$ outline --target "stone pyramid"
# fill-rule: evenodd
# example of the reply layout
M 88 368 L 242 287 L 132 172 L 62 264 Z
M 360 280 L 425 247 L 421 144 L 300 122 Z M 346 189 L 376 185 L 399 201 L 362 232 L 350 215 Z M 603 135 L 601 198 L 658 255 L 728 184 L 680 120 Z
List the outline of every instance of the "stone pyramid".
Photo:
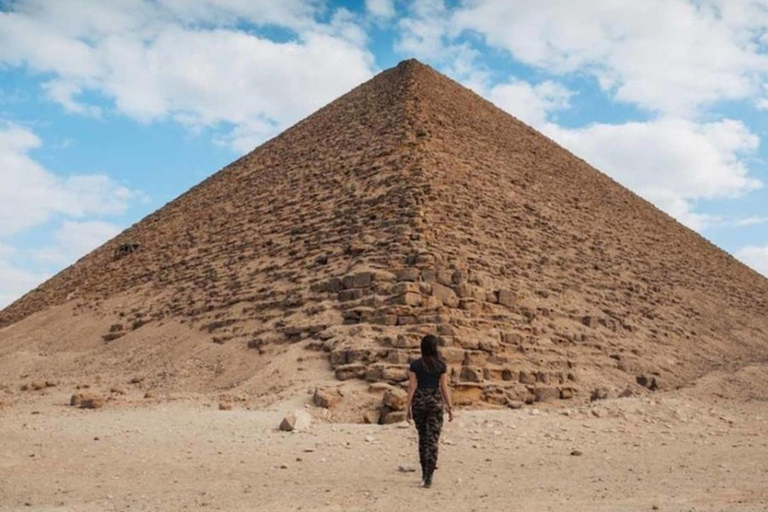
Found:
M 138 365 L 134 346 L 152 347 L 152 356 L 141 359 L 141 366 L 175 367 L 164 374 L 171 382 L 179 367 L 195 357 L 197 390 L 235 389 L 269 357 L 294 344 L 322 355 L 336 378 L 403 383 L 423 333 L 439 334 L 458 402 L 499 404 L 567 399 L 585 400 L 602 387 L 639 393 L 687 384 L 712 369 L 768 357 L 768 281 L 539 133 L 428 66 L 411 59 L 376 76 L 233 163 L 130 228 L 0 312 L 0 357 L 34 338 L 38 329 L 53 329 L 61 340 L 47 342 L 42 352 L 68 351 L 79 356 L 61 359 L 56 370 L 72 376 L 91 358 L 108 350 L 112 368 Z M 193 354 L 174 348 L 188 337 L 197 337 Z M 226 351 L 230 367 L 216 359 Z

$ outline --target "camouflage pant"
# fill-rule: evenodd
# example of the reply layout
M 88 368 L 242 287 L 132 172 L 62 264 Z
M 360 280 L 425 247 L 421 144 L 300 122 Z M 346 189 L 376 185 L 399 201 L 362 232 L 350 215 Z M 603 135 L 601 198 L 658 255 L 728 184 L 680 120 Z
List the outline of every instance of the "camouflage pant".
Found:
M 417 389 L 413 397 L 412 410 L 414 420 L 418 431 L 419 443 L 419 453 L 422 470 L 425 476 L 431 474 L 436 467 L 438 454 L 438 443 L 443 423 L 443 404 L 442 397 L 438 389 Z

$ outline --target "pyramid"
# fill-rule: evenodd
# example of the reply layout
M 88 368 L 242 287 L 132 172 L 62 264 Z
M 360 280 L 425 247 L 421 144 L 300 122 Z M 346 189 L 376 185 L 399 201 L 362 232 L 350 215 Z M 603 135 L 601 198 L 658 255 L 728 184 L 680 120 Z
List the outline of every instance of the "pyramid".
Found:
M 601 388 L 643 393 L 686 385 L 715 368 L 737 366 L 768 357 L 768 281 L 552 141 L 428 66 L 410 59 L 376 76 L 231 164 L 114 238 L 0 312 L 0 360 L 28 375 L 38 371 L 41 357 L 54 360 L 44 370 L 57 376 L 147 374 L 159 385 L 202 391 L 234 389 L 271 393 L 270 378 L 253 379 L 291 346 L 318 357 L 335 380 L 402 383 L 424 333 L 438 334 L 458 403 L 500 404 L 586 400 Z M 283 374 L 296 371 L 296 364 L 282 369 Z

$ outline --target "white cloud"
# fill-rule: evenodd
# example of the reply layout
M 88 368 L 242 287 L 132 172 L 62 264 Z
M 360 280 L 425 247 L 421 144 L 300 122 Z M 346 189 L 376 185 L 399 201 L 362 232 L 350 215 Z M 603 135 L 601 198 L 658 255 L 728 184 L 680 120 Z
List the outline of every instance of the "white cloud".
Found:
M 764 216 L 751 216 L 737 219 L 731 224 L 736 227 L 743 227 L 759 225 L 763 224 L 768 223 L 768 217 Z
M 473 89 L 482 87 L 487 78 L 486 73 L 476 68 L 475 61 L 480 53 L 466 42 L 459 43 L 454 41 L 450 28 L 451 11 L 446 6 L 444 0 L 414 0 L 409 3 L 408 15 L 398 21 L 399 34 L 395 44 L 395 50 L 404 55 L 427 60 L 440 65 L 444 71 Z
M 366 9 L 375 17 L 385 19 L 389 19 L 395 16 L 396 13 L 394 0 L 365 0 Z
M 32 289 L 40 284 L 50 276 L 46 274 L 34 272 L 16 267 L 8 261 L 0 257 L 0 282 L 3 286 L 0 286 L 0 310 L 8 305 L 28 291 Z
M 44 248 L 33 251 L 32 256 L 35 260 L 41 263 L 59 266 L 69 265 L 115 236 L 121 231 L 120 227 L 111 223 L 100 221 L 64 221 L 53 235 L 53 244 Z
M 762 183 L 749 174 L 749 170 L 743 161 L 743 156 L 753 153 L 758 148 L 759 140 L 741 121 L 727 120 L 703 124 L 677 119 L 662 119 L 648 122 L 632 122 L 618 125 L 598 124 L 579 129 L 568 129 L 549 124 L 543 131 L 560 143 L 621 183 L 644 197 L 691 228 L 699 230 L 721 222 L 720 218 L 695 212 L 696 200 L 737 198 L 762 187 Z
M 43 167 L 29 155 L 30 151 L 40 146 L 41 142 L 35 134 L 25 128 L 10 124 L 0 124 L 0 216 L 0 236 L 7 236 L 44 223 L 55 215 L 62 215 L 78 218 L 90 215 L 111 215 L 123 213 L 131 200 L 137 197 L 136 193 L 116 183 L 106 175 L 75 175 L 64 177 L 56 175 Z
M 13 124 L 0 124 L 0 307 L 5 306 L 50 276 L 50 271 L 71 263 L 119 232 L 119 228 L 111 223 L 95 220 L 94 216 L 123 214 L 130 202 L 142 196 L 116 183 L 105 175 L 75 175 L 64 177 L 54 174 L 30 156 L 31 151 L 41 146 L 41 140 L 30 130 Z M 52 235 L 49 245 L 39 250 L 19 248 L 3 243 L 3 238 L 37 227 L 42 227 L 55 220 L 61 220 L 61 225 Z
M 481 34 L 489 45 L 507 50 L 519 61 L 557 73 L 584 72 L 597 78 L 602 87 L 612 93 L 615 99 L 633 103 L 650 110 L 673 115 L 694 114 L 700 107 L 720 100 L 745 99 L 753 96 L 768 76 L 768 56 L 763 45 L 756 44 L 756 39 L 768 29 L 768 7 L 764 0 L 650 0 L 639 2 L 607 2 L 600 0 L 565 2 L 554 0 L 473 0 L 457 10 L 449 21 L 451 32 L 471 31 Z
M 541 127 L 547 122 L 549 114 L 555 111 L 566 109 L 570 106 L 570 100 L 574 93 L 561 85 L 551 81 L 546 81 L 536 85 L 532 85 L 524 81 L 518 80 L 512 80 L 506 83 L 498 84 L 492 88 L 484 95 L 491 101 L 524 122 L 535 127 Z
M 364 46 L 366 36 L 348 10 L 336 9 L 328 23 L 317 23 L 313 17 L 322 10 L 322 2 L 293 0 L 286 2 L 232 0 L 217 2 L 210 0 L 182 1 L 178 0 L 102 2 L 83 0 L 65 3 L 24 0 L 13 4 L 14 12 L 0 13 L 0 62 L 13 66 L 25 65 L 34 72 L 54 75 L 44 86 L 47 96 L 71 112 L 97 116 L 99 106 L 85 102 L 83 92 L 95 92 L 113 101 L 118 112 L 145 122 L 171 118 L 196 130 L 205 127 L 234 126 L 234 130 L 218 138 L 231 141 L 239 150 L 250 149 L 258 142 L 284 128 L 372 76 L 374 59 Z M 293 39 L 278 43 L 237 27 L 238 23 L 278 26 L 298 31 Z
M 735 256 L 747 265 L 768 278 L 768 246 L 758 247 L 760 246 L 748 246 L 738 250 L 735 254 Z

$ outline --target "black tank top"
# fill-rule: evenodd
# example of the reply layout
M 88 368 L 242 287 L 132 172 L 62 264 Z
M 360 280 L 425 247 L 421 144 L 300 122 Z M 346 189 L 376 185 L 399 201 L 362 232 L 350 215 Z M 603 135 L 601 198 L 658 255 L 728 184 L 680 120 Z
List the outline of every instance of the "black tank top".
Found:
M 416 388 L 423 389 L 435 389 L 439 388 L 439 380 L 441 375 L 447 371 L 446 365 L 442 362 L 438 361 L 439 366 L 436 372 L 428 372 L 421 358 L 419 358 L 411 363 L 409 369 L 416 375 L 418 384 Z

